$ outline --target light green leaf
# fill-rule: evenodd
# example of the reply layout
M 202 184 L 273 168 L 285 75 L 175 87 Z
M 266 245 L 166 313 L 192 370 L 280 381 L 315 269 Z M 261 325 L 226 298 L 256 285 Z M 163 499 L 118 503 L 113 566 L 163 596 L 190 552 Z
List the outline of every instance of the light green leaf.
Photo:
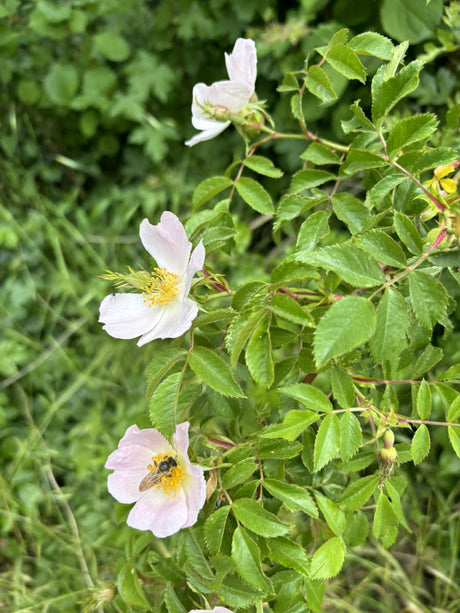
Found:
M 153 393 L 149 404 L 150 412 L 150 420 L 152 424 L 166 439 L 171 440 L 176 428 L 176 411 L 179 399 L 179 394 L 182 377 L 182 373 L 178 372 L 170 375 L 160 383 Z
M 311 169 L 306 170 L 300 170 L 295 173 L 292 179 L 289 190 L 292 193 L 296 194 L 308 189 L 319 186 L 328 181 L 334 180 L 337 178 L 331 173 L 323 170 Z
M 266 312 L 265 309 L 260 309 L 250 315 L 247 321 L 243 321 L 245 317 L 244 313 L 239 319 L 235 318 L 227 331 L 226 340 L 226 346 L 230 349 L 231 359 L 231 367 L 235 369 L 240 355 L 247 341 L 258 325 L 260 321 L 264 316 Z
M 339 450 L 340 444 L 340 423 L 338 418 L 334 413 L 329 413 L 322 421 L 320 425 L 315 439 L 314 456 L 314 472 L 318 471 L 334 458 Z
M 127 59 L 130 54 L 130 49 L 128 43 L 121 35 L 111 31 L 107 30 L 95 35 L 93 39 L 94 46 L 99 53 L 111 61 L 116 62 L 121 62 Z
M 414 365 L 412 373 L 412 377 L 416 379 L 420 377 L 425 373 L 430 370 L 444 357 L 443 350 L 439 347 L 434 347 L 433 345 L 429 344 L 423 352 L 418 357 Z
M 291 568 L 308 577 L 309 576 L 310 562 L 305 551 L 301 546 L 290 539 L 283 537 L 273 538 L 269 543 L 269 555 L 270 559 L 288 568 Z
M 423 66 L 421 60 L 415 60 L 400 70 L 399 73 L 385 81 L 378 87 L 372 87 L 372 113 L 373 121 L 376 122 L 383 119 L 396 104 L 403 98 L 416 89 L 419 82 L 419 73 Z
M 228 575 L 217 589 L 217 595 L 222 599 L 223 603 L 234 608 L 247 608 L 261 600 L 261 592 L 252 588 L 245 582 L 237 576 Z
M 204 347 L 196 346 L 188 355 L 188 363 L 191 369 L 210 387 L 225 396 L 235 397 L 240 398 L 245 396 L 240 387 L 235 380 L 229 366 L 224 361 L 212 351 Z
M 414 464 L 418 464 L 428 455 L 430 448 L 430 435 L 427 427 L 425 424 L 421 424 L 415 433 L 411 443 L 411 456 Z
M 196 188 L 193 195 L 192 202 L 193 207 L 197 208 L 222 191 L 232 185 L 232 181 L 228 177 L 222 176 L 216 176 L 205 179 Z
M 342 44 L 338 44 L 333 46 L 327 51 L 326 60 L 335 70 L 349 79 L 354 79 L 358 80 L 362 83 L 365 83 L 366 79 L 366 70 L 354 52 L 346 46 Z
M 338 574 L 342 567 L 344 560 L 346 547 L 341 537 L 334 537 L 325 542 L 314 554 L 311 561 L 311 579 L 327 579 L 333 577 Z
M 375 332 L 370 342 L 370 347 L 372 355 L 377 362 L 381 363 L 385 360 L 395 358 L 402 352 L 406 345 L 406 334 L 410 324 L 410 319 L 407 305 L 405 300 L 400 293 L 391 288 L 387 288 L 377 308 L 377 320 Z
M 164 602 L 168 610 L 168 613 L 186 613 L 185 609 L 178 598 L 171 584 L 169 581 L 164 592 Z
M 292 511 L 302 511 L 311 516 L 317 518 L 318 516 L 318 511 L 309 492 L 300 486 L 294 484 L 290 484 L 274 479 L 264 479 L 263 486 L 271 495 L 280 500 Z
M 319 369 L 330 360 L 346 353 L 368 341 L 373 334 L 376 326 L 376 315 L 373 305 L 363 297 L 353 296 L 347 296 L 332 305 L 325 315 L 319 321 L 315 334 L 313 346 L 316 363 Z
M 429 274 L 419 271 L 409 271 L 409 287 L 412 306 L 413 310 L 418 321 L 425 327 L 429 329 L 438 321 L 445 316 L 448 302 L 448 295 L 446 290 L 440 282 Z
M 422 242 L 419 234 L 415 226 L 409 218 L 402 213 L 396 212 L 394 214 L 394 227 L 400 239 L 413 254 L 420 255 L 422 248 Z
M 431 393 L 431 386 L 423 379 L 418 389 L 416 400 L 416 406 L 418 414 L 421 420 L 426 420 L 429 418 L 431 411 L 431 404 L 432 400 Z
M 236 190 L 245 202 L 255 210 L 260 213 L 265 214 L 274 214 L 274 209 L 271 197 L 267 191 L 256 181 L 253 179 L 245 177 L 240 177 L 235 183 Z
M 362 109 L 359 105 L 359 101 L 356 101 L 349 107 L 353 114 L 352 118 L 348 120 L 342 120 L 341 124 L 343 131 L 347 134 L 351 132 L 363 132 L 367 133 L 371 132 L 375 132 L 375 128 L 371 121 L 367 117 Z
M 342 192 L 332 196 L 331 201 L 333 206 L 334 212 L 338 218 L 346 224 L 352 234 L 359 232 L 364 228 L 365 224 L 369 217 L 369 211 L 365 205 L 351 194 L 347 192 Z
M 300 158 L 304 161 L 310 161 L 317 165 L 328 164 L 341 164 L 340 159 L 338 155 L 327 147 L 319 143 L 314 143 L 310 144 L 306 150 L 301 154 Z
M 305 311 L 303 309 L 295 299 L 286 294 L 276 293 L 269 306 L 270 310 L 276 315 L 283 319 L 296 323 L 302 326 L 314 327 L 315 323 L 311 315 L 310 315 Z
M 380 16 L 382 25 L 385 32 L 393 38 L 399 41 L 408 41 L 413 44 L 418 43 L 433 37 L 436 26 L 440 23 L 443 12 L 443 0 L 431 0 L 428 2 L 416 0 L 384 0 L 380 8 Z
M 346 520 L 344 512 L 340 509 L 338 505 L 315 490 L 315 498 L 319 508 L 325 519 L 327 524 L 331 530 L 336 536 L 340 536 L 345 531 L 346 525 Z
M 300 121 L 304 121 L 304 118 L 302 104 L 302 100 L 299 93 L 295 93 L 290 100 L 290 104 L 291 112 L 294 118 Z
M 294 440 L 310 425 L 319 419 L 319 415 L 313 411 L 303 410 L 291 410 L 285 415 L 282 423 L 271 427 L 261 435 L 265 438 L 272 439 L 281 438 L 290 441 Z
M 288 396 L 298 401 L 307 408 L 312 409 L 317 412 L 330 412 L 332 409 L 332 405 L 328 397 L 319 389 L 309 384 L 298 383 L 279 388 L 279 392 Z
M 373 530 L 372 530 L 374 537 L 381 540 L 384 547 L 388 547 L 393 544 L 397 536 L 399 521 L 397 516 L 388 498 L 382 493 L 381 493 L 378 500 L 373 523 Z
M 141 582 L 135 568 L 131 567 L 127 562 L 123 566 L 117 577 L 117 586 L 118 592 L 125 602 L 133 606 L 143 609 L 150 609 L 150 606 L 145 596 L 141 586 Z
M 395 266 L 399 268 L 405 268 L 407 261 L 403 250 L 398 243 L 381 229 L 373 229 L 354 238 L 354 242 L 362 249 L 371 255 L 377 261 L 390 266 Z
M 273 587 L 270 581 L 263 574 L 261 568 L 260 551 L 258 546 L 241 527 L 237 527 L 233 534 L 232 545 L 232 558 L 236 565 L 238 573 L 247 583 L 256 588 L 266 592 L 273 593 Z
M 146 396 L 150 396 L 155 388 L 165 376 L 167 372 L 173 368 L 176 364 L 186 357 L 186 351 L 176 348 L 170 347 L 155 354 L 149 364 L 147 372 L 147 376 L 148 384 L 146 392 Z
M 435 115 L 427 112 L 426 114 L 418 115 L 402 119 L 393 126 L 387 140 L 387 149 L 390 156 L 394 152 L 416 142 L 422 141 L 426 141 L 429 137 L 436 129 L 439 123 Z
M 325 247 L 303 257 L 302 260 L 306 263 L 314 263 L 328 270 L 331 270 L 341 277 L 344 281 L 355 287 L 373 287 L 382 284 L 385 280 L 384 276 L 376 261 L 363 251 L 354 245 L 349 243 L 342 243 Z
M 396 174 L 388 174 L 379 181 L 367 192 L 365 202 L 367 207 L 371 209 L 375 207 L 379 209 L 381 208 L 385 197 L 398 185 L 408 180 L 403 174 L 400 173 Z
M 336 400 L 342 408 L 347 409 L 355 405 L 355 393 L 353 381 L 350 375 L 344 370 L 338 367 L 333 367 L 331 374 L 331 383 L 333 395 Z
M 324 102 L 331 102 L 338 98 L 329 79 L 329 78 L 324 70 L 320 67 L 316 65 L 313 65 L 308 68 L 307 75 L 304 81 L 307 89 L 315 96 Z
M 78 88 L 79 80 L 79 76 L 76 67 L 72 64 L 57 63 L 53 65 L 50 71 L 46 76 L 44 80 L 44 88 L 51 101 L 58 105 L 69 105 L 75 95 Z
M 246 498 L 242 498 L 234 501 L 232 508 L 233 512 L 238 520 L 247 528 L 256 534 L 265 537 L 270 538 L 284 535 L 289 531 L 289 527 L 281 522 L 277 516 L 265 510 L 262 506 L 252 499 Z
M 257 325 L 248 342 L 245 353 L 246 363 L 255 382 L 267 388 L 269 388 L 273 382 L 274 376 L 274 368 L 270 330 L 270 317 L 266 316 Z
M 354 456 L 358 450 L 362 442 L 362 433 L 359 421 L 355 415 L 351 412 L 345 412 L 340 420 L 341 439 L 340 446 L 340 454 L 343 460 L 346 462 Z
M 220 551 L 221 546 L 224 534 L 224 531 L 228 515 L 230 510 L 230 506 L 224 506 L 213 512 L 207 519 L 204 525 L 203 532 L 206 545 L 211 555 L 217 555 Z
M 366 150 L 353 148 L 349 152 L 345 161 L 342 165 L 340 169 L 339 175 L 345 177 L 350 177 L 359 172 L 381 167 L 387 165 L 387 163 L 381 155 Z
M 234 465 L 229 469 L 225 473 L 223 477 L 222 482 L 223 487 L 227 490 L 245 481 L 253 474 L 257 467 L 257 464 L 253 460 L 249 458 L 241 461 Z
M 365 477 L 351 483 L 342 494 L 338 502 L 348 510 L 355 511 L 361 508 L 367 501 L 373 493 L 379 482 L 379 475 L 377 474 Z
M 391 40 L 375 32 L 364 32 L 353 37 L 348 43 L 348 47 L 357 53 L 363 55 L 369 55 L 386 60 L 390 60 L 392 56 L 393 45 Z
M 259 174 L 273 178 L 280 178 L 284 173 L 279 169 L 275 167 L 272 161 L 268 158 L 261 156 L 257 155 L 253 155 L 245 160 L 245 166 L 258 173 Z
M 460 458 L 460 427 L 452 426 L 448 426 L 448 436 L 454 451 L 459 458 Z
M 330 212 L 321 210 L 323 211 L 317 211 L 310 215 L 303 223 L 300 229 L 297 239 L 297 251 L 306 252 L 312 251 L 320 240 L 329 234 L 329 228 L 328 221 L 330 216 Z

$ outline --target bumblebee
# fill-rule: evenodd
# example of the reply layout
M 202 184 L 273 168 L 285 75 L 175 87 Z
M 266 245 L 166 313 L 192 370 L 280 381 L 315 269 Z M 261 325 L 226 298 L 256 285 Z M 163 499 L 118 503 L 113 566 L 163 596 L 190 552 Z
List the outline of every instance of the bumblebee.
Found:
M 146 491 L 152 487 L 161 483 L 163 479 L 167 479 L 173 477 L 173 469 L 178 466 L 178 464 L 175 458 L 166 454 L 165 454 L 161 460 L 153 459 L 153 464 L 148 474 L 143 478 L 138 487 L 140 492 Z

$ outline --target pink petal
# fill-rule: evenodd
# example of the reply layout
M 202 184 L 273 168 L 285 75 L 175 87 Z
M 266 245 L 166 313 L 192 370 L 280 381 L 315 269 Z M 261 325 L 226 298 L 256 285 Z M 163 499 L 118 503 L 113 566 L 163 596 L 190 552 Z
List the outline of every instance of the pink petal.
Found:
M 151 530 L 156 537 L 163 538 L 172 535 L 183 527 L 187 517 L 187 510 L 185 497 L 181 488 L 178 488 L 175 496 L 171 495 L 167 495 L 161 490 L 157 488 L 151 488 L 139 499 L 131 511 L 127 519 L 127 524 L 131 527 L 141 530 Z
M 158 430 L 154 428 L 140 429 L 135 425 L 131 425 L 126 431 L 119 443 L 119 447 L 127 445 L 141 445 L 149 449 L 151 455 L 155 455 L 158 453 L 172 452 L 172 448 L 164 437 L 160 434 Z
M 187 267 L 184 279 L 184 295 L 187 296 L 190 290 L 191 282 L 193 277 L 196 272 L 202 269 L 204 263 L 205 257 L 205 249 L 201 240 L 200 242 L 193 251 L 191 255 L 189 263 Z
M 126 504 L 134 502 L 138 500 L 142 496 L 142 492 L 139 491 L 139 484 L 148 472 L 145 466 L 143 471 L 135 470 L 131 471 L 127 470 L 117 470 L 113 473 L 109 475 L 107 479 L 108 491 L 118 502 Z
M 150 463 L 152 455 L 156 455 L 150 449 L 144 446 L 131 444 L 121 446 L 110 454 L 105 464 L 105 468 L 115 470 L 136 470 L 140 471 L 145 470 L 146 466 Z
M 186 269 L 189 259 L 192 245 L 188 240 L 183 226 L 176 215 L 166 210 L 162 215 L 159 224 L 153 225 L 145 218 L 140 225 L 140 236 L 143 246 L 156 261 L 160 268 L 165 268 L 170 272 L 182 276 Z
M 180 302 L 173 302 L 163 307 L 156 309 L 157 311 L 161 311 L 161 315 L 158 319 L 155 326 L 141 337 L 137 344 L 141 346 L 155 339 L 174 338 L 178 337 L 185 333 L 191 326 L 193 321 L 198 313 L 198 307 L 195 302 L 187 298 Z
M 174 447 L 184 458 L 188 458 L 189 438 L 188 434 L 189 426 L 189 422 L 183 422 L 176 425 L 176 429 L 172 439 Z
M 138 337 L 151 329 L 155 318 L 155 311 L 154 307 L 149 307 L 141 294 L 126 293 L 122 294 L 115 293 L 105 297 L 100 306 L 99 322 L 104 323 L 103 329 L 114 338 L 127 339 Z
M 183 481 L 183 489 L 185 494 L 188 513 L 187 519 L 183 526 L 183 528 L 191 526 L 197 522 L 198 515 L 204 504 L 206 499 L 206 484 L 203 471 L 200 466 L 190 465 L 188 469 L 189 473 Z
M 253 94 L 254 90 L 257 73 L 257 56 L 256 47 L 254 41 L 250 39 L 245 39 L 239 38 L 235 43 L 232 53 L 229 55 L 225 52 L 225 60 L 228 74 L 231 81 L 235 81 L 245 85 L 249 94 L 248 98 Z

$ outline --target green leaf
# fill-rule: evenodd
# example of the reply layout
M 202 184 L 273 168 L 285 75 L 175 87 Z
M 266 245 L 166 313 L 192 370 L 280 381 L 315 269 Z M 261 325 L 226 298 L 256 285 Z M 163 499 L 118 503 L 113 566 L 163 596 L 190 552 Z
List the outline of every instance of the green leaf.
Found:
M 437 279 L 426 273 L 419 271 L 409 271 L 409 287 L 412 306 L 413 310 L 418 321 L 425 327 L 429 329 L 438 321 L 445 316 L 448 302 L 448 295 L 445 288 Z
M 342 165 L 340 170 L 339 175 L 345 177 L 350 177 L 359 172 L 381 167 L 387 165 L 387 163 L 380 154 L 361 149 L 351 149 L 349 152 L 345 161 Z
M 144 609 L 150 609 L 150 606 L 146 598 L 142 589 L 141 582 L 137 573 L 136 570 L 126 563 L 123 566 L 117 578 L 117 588 L 120 595 L 127 604 Z
M 420 255 L 423 246 L 420 236 L 415 226 L 407 216 L 398 212 L 394 212 L 394 227 L 400 239 L 413 254 Z
M 390 266 L 395 266 L 399 268 L 405 268 L 407 263 L 405 255 L 403 250 L 398 243 L 382 230 L 378 229 L 373 229 L 354 238 L 354 242 L 362 249 L 371 255 L 377 261 Z
M 346 46 L 342 44 L 337 44 L 330 48 L 327 52 L 325 59 L 335 70 L 349 79 L 356 79 L 363 83 L 366 81 L 366 70 L 354 52 Z
M 331 201 L 333 206 L 334 212 L 338 218 L 346 224 L 352 234 L 359 232 L 364 228 L 369 216 L 369 211 L 365 205 L 351 194 L 347 192 L 342 192 L 332 196 Z
M 164 594 L 164 602 L 168 610 L 168 613 L 187 613 L 177 596 L 172 585 L 168 581 Z
M 290 104 L 291 112 L 294 118 L 300 121 L 304 121 L 303 109 L 302 104 L 302 100 L 299 93 L 295 93 L 290 100 Z
M 248 342 L 245 353 L 246 363 L 255 382 L 269 389 L 274 379 L 274 367 L 271 340 L 270 331 L 270 317 L 266 316 L 257 325 L 252 334 Z
M 430 370 L 444 357 L 443 350 L 439 347 L 434 347 L 433 345 L 429 344 L 423 352 L 417 359 L 414 365 L 412 373 L 412 377 L 416 379 L 423 375 L 425 373 Z
M 285 415 L 282 423 L 271 427 L 261 435 L 265 438 L 272 439 L 281 438 L 290 441 L 294 440 L 311 424 L 318 420 L 319 416 L 312 411 L 300 410 L 291 410 Z
M 418 389 L 416 400 L 416 406 L 418 414 L 421 420 L 427 420 L 430 415 L 431 411 L 431 404 L 432 400 L 431 395 L 431 386 L 423 379 Z
M 304 585 L 307 603 L 312 613 L 321 613 L 323 610 L 323 597 L 326 585 L 324 580 L 311 580 L 305 582 Z
M 306 407 L 318 412 L 330 412 L 332 409 L 332 404 L 326 395 L 320 390 L 312 385 L 300 383 L 296 383 L 291 385 L 279 388 L 279 392 L 288 396 L 298 401 Z
M 338 418 L 334 413 L 329 413 L 322 421 L 320 425 L 315 439 L 314 456 L 314 471 L 316 472 L 322 468 L 336 456 L 340 446 L 340 423 Z
M 347 296 L 334 303 L 323 317 L 319 321 L 315 334 L 313 346 L 316 365 L 320 368 L 332 359 L 346 353 L 368 341 L 373 335 L 376 325 L 376 315 L 373 305 L 363 297 L 353 296 Z
M 460 427 L 452 426 L 448 426 L 448 436 L 453 449 L 457 456 L 460 458 Z
M 348 120 L 342 120 L 341 123 L 342 128 L 346 135 L 347 133 L 358 131 L 356 132 L 375 133 L 375 128 L 359 105 L 359 101 L 356 101 L 349 107 L 353 114 L 352 118 Z
M 130 49 L 128 44 L 124 38 L 120 34 L 107 30 L 95 35 L 93 39 L 94 46 L 101 55 L 113 62 L 121 62 L 127 59 L 130 54 Z
M 369 209 L 376 208 L 381 208 L 385 198 L 396 186 L 408 180 L 403 174 L 397 173 L 399 174 L 390 174 L 384 177 L 379 181 L 367 192 L 365 201 L 366 205 Z
M 235 183 L 236 190 L 245 202 L 255 210 L 260 213 L 265 214 L 274 214 L 274 209 L 271 197 L 265 189 L 257 182 L 253 179 L 244 177 L 240 177 Z
M 262 506 L 252 499 L 246 498 L 242 498 L 234 501 L 232 508 L 236 518 L 247 528 L 256 534 L 265 537 L 270 538 L 284 535 L 289 531 L 289 527 L 281 522 L 277 516 L 265 510 Z
M 257 467 L 257 464 L 251 459 L 246 459 L 234 465 L 228 470 L 225 473 L 223 477 L 222 482 L 223 487 L 227 490 L 245 481 L 253 474 Z
M 301 154 L 300 158 L 304 161 L 310 161 L 317 165 L 328 164 L 341 164 L 340 159 L 338 155 L 327 147 L 319 143 L 311 143 L 305 151 Z
M 232 558 L 236 565 L 238 573 L 247 583 L 256 588 L 266 592 L 273 593 L 273 587 L 270 581 L 263 574 L 261 568 L 260 551 L 258 546 L 241 527 L 237 527 L 233 534 L 232 545 Z
M 312 517 L 318 518 L 318 511 L 308 491 L 298 485 L 290 484 L 274 479 L 264 479 L 263 486 L 272 496 L 280 500 L 292 511 L 302 511 Z
M 345 412 L 340 420 L 341 441 L 340 444 L 340 454 L 343 460 L 346 462 L 354 456 L 358 450 L 362 442 L 362 433 L 359 421 L 355 415 L 351 412 Z
M 443 12 L 443 0 L 431 0 L 428 2 L 420 2 L 417 0 L 384 0 L 380 8 L 380 16 L 383 29 L 390 36 L 399 41 L 408 41 L 413 44 L 427 40 L 433 37 L 436 26 L 440 23 Z
M 212 351 L 204 347 L 196 346 L 188 355 L 188 363 L 191 369 L 211 388 L 225 396 L 240 398 L 244 397 L 244 394 L 240 387 L 235 380 L 229 366 L 218 356 Z
M 319 508 L 325 519 L 327 524 L 331 530 L 336 536 L 340 536 L 345 531 L 346 525 L 346 520 L 344 512 L 340 509 L 338 505 L 315 490 L 315 498 Z
M 329 79 L 329 78 L 324 70 L 320 67 L 316 65 L 313 65 L 308 68 L 307 75 L 304 81 L 306 88 L 315 96 L 324 102 L 331 102 L 338 98 Z
M 290 539 L 283 537 L 273 538 L 269 543 L 269 556 L 271 560 L 280 564 L 288 568 L 291 568 L 308 577 L 310 568 L 310 562 L 304 548 Z
M 170 375 L 160 383 L 153 393 L 149 404 L 150 412 L 149 414 L 151 423 L 166 439 L 171 440 L 176 428 L 176 411 L 178 403 L 181 380 L 183 375 L 179 372 Z
M 342 538 L 340 537 L 334 537 L 325 542 L 314 554 L 311 561 L 311 579 L 327 579 L 333 577 L 338 574 L 342 567 L 344 561 L 346 548 Z
M 355 405 L 355 391 L 353 381 L 350 375 L 344 370 L 338 367 L 333 367 L 331 374 L 331 380 L 332 392 L 335 399 L 342 408 L 347 409 Z
M 206 545 L 211 555 L 217 555 L 220 551 L 227 519 L 231 506 L 224 506 L 213 512 L 207 519 L 204 525 L 203 532 Z
M 328 221 L 331 214 L 327 211 L 316 211 L 307 218 L 303 223 L 300 229 L 297 239 L 297 251 L 307 252 L 312 251 L 320 240 L 329 234 L 329 228 Z
M 245 166 L 258 173 L 259 174 L 273 178 L 280 178 L 284 173 L 279 169 L 275 167 L 272 161 L 268 158 L 261 156 L 257 155 L 253 155 L 245 160 Z
M 314 253 L 302 258 L 306 263 L 314 263 L 328 270 L 331 270 L 341 277 L 344 281 L 357 288 L 368 287 L 373 287 L 384 283 L 385 278 L 377 262 L 366 253 L 354 245 L 342 243 L 325 247 L 314 252 Z
M 310 169 L 308 170 L 300 170 L 295 173 L 292 179 L 289 190 L 291 193 L 296 194 L 308 189 L 319 186 L 328 181 L 334 180 L 337 178 L 331 173 L 326 171 L 314 169 Z
M 285 460 L 298 456 L 302 448 L 301 442 L 295 441 L 291 441 L 280 439 L 278 440 L 261 441 L 260 445 L 258 449 L 258 454 L 260 459 L 274 459 Z
M 225 604 L 234 608 L 246 608 L 261 600 L 261 592 L 252 588 L 245 582 L 238 577 L 229 575 L 224 580 L 216 592 Z
M 390 502 L 386 496 L 381 493 L 378 500 L 374 517 L 373 528 L 372 532 L 375 538 L 380 539 L 384 547 L 388 547 L 393 544 L 397 536 L 399 521 L 397 516 Z
M 192 204 L 194 208 L 198 208 L 213 197 L 232 185 L 232 181 L 228 177 L 222 176 L 216 176 L 205 179 L 197 186 L 194 192 L 192 200 Z
M 276 293 L 269 306 L 270 309 L 273 313 L 281 318 L 303 326 L 314 327 L 315 324 L 312 316 L 305 311 L 303 309 L 295 299 L 286 294 Z
M 146 396 L 150 396 L 154 389 L 167 373 L 171 369 L 186 356 L 186 351 L 172 347 L 168 348 L 155 354 L 149 364 L 147 372 L 147 376 L 148 384 L 146 392 Z
M 423 66 L 421 60 L 415 60 L 400 70 L 399 73 L 385 81 L 378 87 L 372 87 L 372 113 L 373 121 L 376 122 L 384 118 L 395 105 L 404 97 L 416 89 L 419 82 L 419 73 Z
M 348 43 L 348 47 L 359 54 L 365 55 L 369 55 L 386 60 L 390 60 L 392 56 L 393 45 L 390 39 L 387 38 L 382 35 L 375 32 L 364 32 L 353 37 Z
M 430 437 L 428 429 L 425 424 L 421 424 L 415 433 L 411 443 L 411 456 L 414 464 L 418 464 L 428 455 L 430 448 Z
M 391 130 L 387 140 L 387 149 L 390 157 L 392 153 L 419 141 L 426 141 L 430 135 L 434 133 L 437 128 L 439 122 L 434 114 L 426 113 L 427 114 L 417 115 L 403 119 L 396 123 Z
M 234 330 L 236 325 L 241 323 L 239 319 L 235 318 L 227 331 L 226 340 L 226 346 L 230 349 L 231 357 L 231 365 L 233 369 L 235 369 L 240 355 L 246 343 L 266 313 L 264 308 L 253 313 L 236 331 Z
M 406 343 L 406 336 L 410 323 L 410 319 L 407 305 L 405 300 L 400 293 L 391 288 L 386 288 L 385 292 L 377 308 L 377 320 L 375 332 L 370 342 L 370 347 L 372 355 L 377 362 L 381 363 L 385 360 L 390 360 L 397 357 L 404 350 Z
M 50 71 L 46 76 L 44 80 L 44 88 L 51 101 L 58 105 L 69 105 L 77 92 L 79 81 L 78 71 L 73 64 L 58 63 L 53 65 Z
M 377 487 L 379 480 L 379 475 L 378 474 L 365 477 L 351 483 L 342 494 L 338 502 L 347 509 L 351 511 L 355 511 L 361 508 L 366 503 Z

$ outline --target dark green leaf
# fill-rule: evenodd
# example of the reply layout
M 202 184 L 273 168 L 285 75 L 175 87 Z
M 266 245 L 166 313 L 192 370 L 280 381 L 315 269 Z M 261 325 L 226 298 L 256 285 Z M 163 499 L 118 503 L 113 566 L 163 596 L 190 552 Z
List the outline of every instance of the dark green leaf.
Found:
M 314 456 L 314 468 L 315 472 L 322 468 L 336 456 L 340 446 L 340 423 L 338 418 L 334 413 L 329 413 L 322 421 L 320 425 L 315 439 Z
M 362 249 L 371 255 L 377 261 L 390 266 L 395 266 L 399 268 L 404 268 L 407 264 L 404 252 L 398 243 L 382 230 L 378 229 L 373 229 L 354 238 L 355 243 Z
M 281 438 L 290 441 L 294 440 L 311 424 L 318 420 L 319 416 L 312 411 L 304 410 L 290 410 L 285 416 L 282 423 L 271 427 L 261 435 L 265 438 L 272 439 Z
M 340 420 L 341 439 L 340 446 L 340 455 L 345 462 L 351 459 L 357 452 L 362 442 L 362 435 L 360 423 L 356 416 L 351 412 L 345 412 Z
M 425 424 L 421 424 L 417 429 L 412 440 L 411 445 L 411 454 L 414 464 L 418 464 L 428 455 L 430 447 L 430 437 L 428 429 Z
M 259 535 L 269 538 L 284 535 L 289 531 L 289 527 L 281 522 L 277 516 L 265 510 L 262 506 L 252 499 L 244 498 L 235 500 L 232 509 L 236 517 L 246 528 Z
M 297 194 L 305 190 L 321 185 L 326 182 L 337 179 L 332 173 L 322 170 L 312 169 L 310 170 L 301 170 L 296 172 L 293 177 L 291 182 L 289 191 L 294 194 Z
M 246 459 L 234 465 L 229 469 L 225 473 L 223 477 L 222 482 L 223 487 L 227 490 L 245 481 L 253 474 L 257 467 L 257 465 L 252 459 Z
M 263 484 L 264 487 L 271 495 L 280 500 L 292 511 L 301 511 L 313 517 L 318 517 L 318 511 L 308 491 L 298 485 L 285 483 L 281 481 L 273 479 L 264 479 Z
M 230 510 L 230 506 L 224 506 L 212 513 L 205 522 L 203 532 L 206 545 L 211 555 L 215 555 L 219 553 L 223 539 L 227 518 Z
M 420 255 L 422 248 L 422 242 L 419 234 L 415 226 L 407 216 L 398 212 L 394 212 L 394 223 L 395 229 L 400 239 L 413 254 Z
M 420 2 L 417 0 L 384 0 L 380 8 L 380 16 L 382 25 L 385 32 L 393 38 L 399 41 L 408 41 L 413 44 L 429 39 L 433 37 L 436 26 L 440 23 L 443 11 L 443 0 L 431 0 L 428 2 Z
M 333 395 L 336 400 L 342 408 L 347 409 L 355 405 L 355 393 L 353 381 L 350 375 L 344 370 L 338 367 L 333 367 L 331 374 L 331 383 Z
M 372 87 L 372 115 L 374 122 L 381 121 L 400 100 L 416 89 L 419 82 L 419 73 L 423 65 L 420 60 L 415 60 L 400 70 L 398 74 L 389 78 L 376 88 Z
M 337 95 L 334 90 L 329 78 L 325 72 L 320 66 L 313 65 L 308 68 L 307 75 L 304 82 L 307 89 L 314 95 L 324 102 L 330 102 L 336 99 Z
M 278 537 L 269 542 L 270 553 L 269 554 L 270 559 L 288 568 L 292 568 L 298 572 L 308 577 L 309 576 L 310 562 L 305 551 L 300 545 L 289 539 L 284 537 Z
M 435 115 L 429 113 L 421 115 L 417 115 L 403 119 L 396 123 L 391 130 L 387 140 L 387 149 L 390 156 L 394 152 L 416 142 L 423 141 L 427 141 L 429 137 L 436 129 L 439 123 Z
M 377 308 L 377 318 L 376 329 L 370 343 L 370 349 L 375 360 L 380 363 L 386 360 L 394 358 L 398 356 L 406 346 L 406 334 L 410 324 L 410 320 L 406 302 L 399 292 L 391 288 L 387 288 Z
M 232 185 L 232 181 L 228 177 L 222 176 L 216 176 L 205 179 L 196 188 L 193 195 L 192 204 L 194 208 L 197 208 L 222 191 Z
M 416 317 L 423 326 L 429 329 L 438 321 L 444 317 L 446 313 L 448 299 L 448 295 L 445 288 L 437 279 L 426 273 L 419 271 L 409 271 L 409 285 L 412 307 Z
M 276 315 L 288 321 L 302 325 L 300 326 L 314 327 L 314 321 L 311 315 L 310 315 L 305 311 L 303 309 L 295 299 L 286 294 L 276 293 L 270 304 L 270 310 Z
M 347 225 L 352 234 L 359 232 L 364 228 L 365 224 L 369 217 L 369 211 L 363 203 L 348 192 L 342 192 L 334 195 L 331 199 L 334 211 L 337 217 Z
M 333 245 L 317 250 L 313 253 L 302 258 L 306 263 L 314 263 L 328 270 L 331 270 L 341 277 L 345 282 L 349 283 L 355 287 L 372 287 L 382 284 L 385 280 L 384 276 L 376 261 L 363 251 L 352 244 L 341 243 Z
M 196 346 L 188 355 L 188 363 L 191 369 L 210 387 L 225 396 L 236 397 L 241 398 L 245 395 L 235 380 L 229 366 L 217 355 L 212 351 L 204 347 Z
M 360 509 L 368 500 L 375 490 L 379 481 L 379 474 L 364 477 L 351 483 L 342 494 L 338 502 L 347 509 L 353 511 Z
M 170 441 L 176 429 L 176 411 L 178 406 L 180 386 L 182 378 L 182 373 L 178 372 L 170 375 L 160 383 L 153 393 L 149 404 L 150 410 L 150 420 L 153 426 L 160 431 L 162 435 Z
M 261 156 L 257 155 L 253 155 L 245 160 L 245 166 L 258 173 L 259 174 L 273 178 L 279 178 L 284 174 L 281 170 L 275 167 L 272 161 L 268 158 Z
M 261 568 L 260 551 L 258 546 L 241 527 L 237 527 L 233 534 L 232 545 L 232 558 L 236 565 L 238 573 L 244 580 L 252 586 L 263 591 L 273 593 L 273 587 L 271 583 L 263 573 Z
M 245 202 L 255 210 L 260 213 L 265 214 L 273 214 L 274 210 L 271 197 L 265 189 L 256 181 L 250 178 L 244 177 L 240 177 L 235 183 L 236 190 Z
M 270 317 L 264 317 L 257 325 L 248 342 L 245 353 L 246 363 L 255 382 L 267 388 L 269 388 L 273 382 L 274 376 L 274 367 L 271 340 L 270 331 Z
M 308 252 L 313 250 L 318 242 L 323 238 L 328 235 L 329 231 L 328 221 L 330 216 L 329 211 L 316 211 L 307 218 L 303 223 L 300 229 L 297 239 L 297 250 L 303 252 Z

